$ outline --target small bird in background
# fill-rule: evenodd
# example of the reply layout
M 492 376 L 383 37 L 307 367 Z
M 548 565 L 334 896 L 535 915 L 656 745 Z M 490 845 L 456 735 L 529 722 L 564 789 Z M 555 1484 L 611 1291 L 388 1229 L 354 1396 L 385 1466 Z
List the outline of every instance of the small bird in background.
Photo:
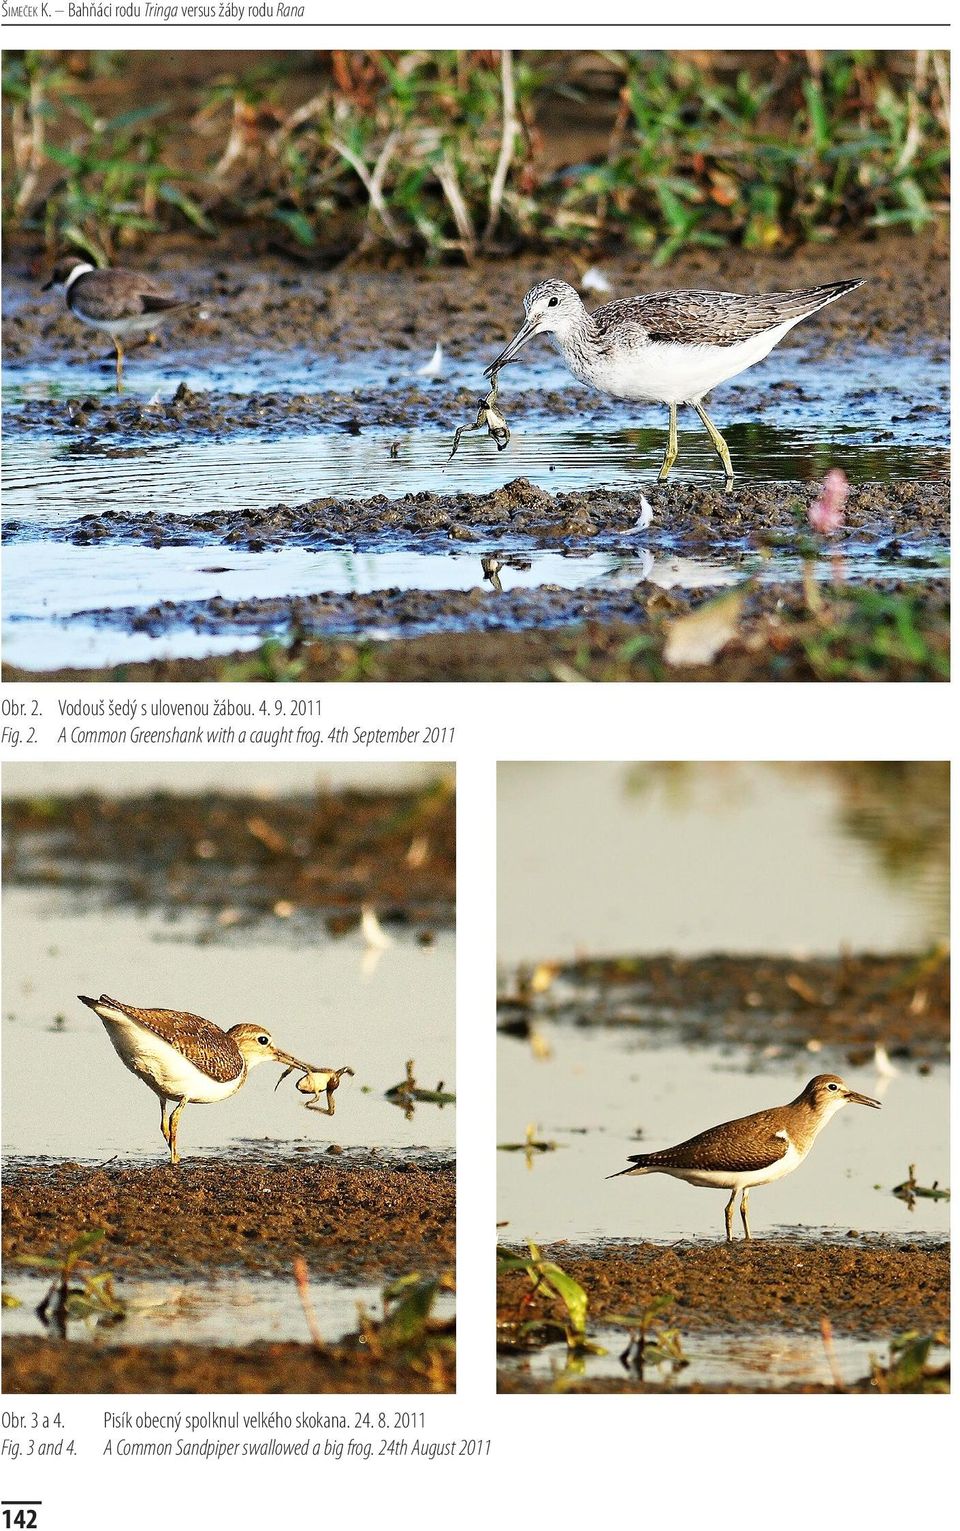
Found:
M 238 1024 L 226 1031 L 198 1015 L 179 1011 L 134 1007 L 103 994 L 97 999 L 80 994 L 78 998 L 98 1016 L 123 1063 L 159 1097 L 161 1106 L 161 1130 L 170 1152 L 170 1164 L 178 1164 L 177 1128 L 186 1103 L 211 1104 L 234 1095 L 246 1081 L 250 1069 L 261 1062 L 274 1062 L 298 1069 L 310 1068 L 276 1046 L 267 1028 L 248 1023 Z M 173 1106 L 168 1119 L 167 1106 Z
M 741 1193 L 740 1213 L 746 1239 L 751 1237 L 748 1216 L 748 1195 L 750 1188 L 780 1179 L 801 1165 L 822 1128 L 843 1107 L 851 1102 L 879 1109 L 880 1102 L 850 1089 L 838 1075 L 826 1074 L 813 1077 L 795 1101 L 715 1126 L 672 1148 L 630 1156 L 630 1167 L 606 1178 L 662 1172 L 696 1186 L 728 1189 L 732 1192 L 725 1208 L 726 1239 L 732 1240 L 732 1218 L 737 1195 Z
M 181 298 L 148 277 L 124 268 L 97 268 L 80 257 L 70 256 L 59 261 L 43 290 L 62 289 L 69 311 L 83 324 L 109 335 L 115 348 L 117 392 L 122 391 L 122 373 L 124 353 L 121 343 L 129 337 L 152 332 L 160 321 L 197 306 L 195 301 Z

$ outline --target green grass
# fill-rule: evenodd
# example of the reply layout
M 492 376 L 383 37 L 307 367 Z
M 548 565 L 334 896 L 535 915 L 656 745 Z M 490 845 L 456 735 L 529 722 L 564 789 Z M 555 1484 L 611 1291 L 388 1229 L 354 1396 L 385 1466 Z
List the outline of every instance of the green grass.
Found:
M 331 244 L 393 247 L 415 258 L 471 258 L 485 251 L 563 246 L 588 254 L 631 243 L 662 264 L 690 247 L 782 248 L 848 231 L 896 227 L 919 233 L 947 211 L 948 200 L 948 68 L 946 55 L 866 52 L 719 54 L 705 67 L 700 56 L 656 53 L 562 54 L 434 51 L 296 55 L 191 87 L 190 103 L 154 97 L 134 69 L 129 108 L 101 117 L 95 107 L 104 74 L 124 79 L 125 55 L 90 54 L 87 77 L 73 75 L 57 53 L 5 53 L 4 94 L 8 145 L 4 181 L 6 226 L 41 238 L 48 251 L 69 243 L 102 260 L 159 232 L 188 229 L 208 238 L 231 226 L 249 225 L 294 250 L 321 252 Z M 580 120 L 589 125 L 589 158 L 559 167 L 552 144 Z

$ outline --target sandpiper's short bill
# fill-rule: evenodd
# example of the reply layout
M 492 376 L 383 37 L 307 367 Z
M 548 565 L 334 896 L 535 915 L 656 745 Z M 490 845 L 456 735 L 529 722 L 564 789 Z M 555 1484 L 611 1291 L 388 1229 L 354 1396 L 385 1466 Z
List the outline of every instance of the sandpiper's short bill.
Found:
M 716 386 L 760 361 L 797 323 L 863 284 L 859 279 L 788 292 L 751 295 L 706 291 L 668 291 L 617 300 L 588 313 L 576 291 L 566 282 L 550 278 L 534 286 L 524 297 L 525 323 L 484 374 L 493 377 L 536 335 L 547 334 L 576 378 L 613 397 L 631 401 L 666 403 L 669 410 L 668 443 L 658 479 L 665 481 L 678 455 L 677 410 L 682 403 L 694 407 L 723 465 L 728 491 L 734 478 L 728 446 L 703 407 L 702 400 Z
M 252 1067 L 263 1062 L 274 1062 L 303 1070 L 310 1067 L 276 1046 L 268 1029 L 249 1023 L 234 1025 L 227 1032 L 203 1017 L 187 1012 L 136 1007 L 102 994 L 98 1000 L 81 994 L 78 998 L 98 1015 L 123 1063 L 159 1097 L 161 1106 L 161 1130 L 170 1152 L 170 1163 L 178 1163 L 177 1132 L 180 1116 L 187 1103 L 211 1104 L 233 1096 L 245 1082 Z M 167 1105 L 174 1105 L 168 1120 Z
M 117 388 L 121 390 L 124 353 L 121 342 L 129 337 L 152 332 L 162 320 L 195 306 L 194 301 L 181 298 L 142 274 L 123 268 L 98 268 L 78 257 L 68 257 L 57 263 L 51 278 L 44 286 L 45 291 L 55 286 L 62 289 L 70 312 L 83 324 L 109 335 L 115 347 Z
M 737 1195 L 741 1194 L 740 1212 L 746 1239 L 751 1237 L 748 1216 L 748 1194 L 751 1187 L 779 1180 L 802 1164 L 822 1128 L 844 1105 L 855 1103 L 879 1109 L 880 1102 L 850 1089 L 838 1075 L 826 1074 L 812 1078 L 798 1097 L 790 1103 L 717 1125 L 669 1149 L 630 1156 L 630 1166 L 613 1177 L 661 1172 L 696 1186 L 728 1189 L 732 1192 L 725 1208 L 726 1239 L 732 1240 L 732 1218 Z

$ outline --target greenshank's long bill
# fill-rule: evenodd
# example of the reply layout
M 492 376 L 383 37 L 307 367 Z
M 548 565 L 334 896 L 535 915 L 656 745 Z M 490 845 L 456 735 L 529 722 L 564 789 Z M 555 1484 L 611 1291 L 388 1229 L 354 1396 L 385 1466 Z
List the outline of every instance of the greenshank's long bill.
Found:
M 113 1045 L 125 1065 L 159 1097 L 161 1106 L 161 1130 L 169 1148 L 171 1164 L 178 1163 L 177 1132 L 180 1117 L 186 1103 L 213 1103 L 228 1098 L 242 1088 L 251 1067 L 263 1062 L 274 1062 L 297 1068 L 309 1068 L 276 1046 L 267 1028 L 248 1023 L 237 1024 L 228 1031 L 197 1015 L 179 1011 L 134 1007 L 102 994 L 98 1000 L 81 994 L 78 998 L 99 1016 Z M 168 1102 L 175 1107 L 167 1119 Z
M 124 355 L 121 342 L 129 336 L 151 332 L 162 320 L 196 305 L 193 300 L 182 299 L 148 277 L 124 268 L 97 268 L 78 257 L 66 257 L 57 264 L 49 281 L 44 284 L 44 292 L 55 286 L 62 290 L 69 310 L 83 324 L 109 335 L 116 350 L 116 372 L 118 393 L 122 388 L 122 371 Z
M 775 1181 L 799 1167 L 822 1128 L 846 1104 L 855 1103 L 879 1109 L 880 1102 L 851 1090 L 839 1076 L 828 1074 L 813 1077 L 798 1097 L 787 1105 L 772 1108 L 715 1126 L 672 1148 L 630 1156 L 630 1166 L 611 1177 L 662 1172 L 696 1186 L 727 1189 L 732 1192 L 725 1208 L 726 1240 L 732 1240 L 732 1219 L 737 1194 L 741 1193 L 740 1213 L 746 1238 L 751 1238 L 748 1216 L 748 1189 Z
M 550 278 L 534 286 L 524 297 L 525 322 L 510 343 L 484 373 L 492 377 L 536 335 L 548 334 L 576 378 L 617 399 L 665 403 L 669 409 L 668 443 L 658 479 L 665 481 L 677 456 L 677 406 L 688 403 L 696 410 L 724 467 L 727 489 L 734 483 L 728 446 L 703 407 L 702 399 L 716 386 L 762 360 L 796 323 L 863 284 L 859 279 L 790 292 L 752 295 L 705 291 L 669 291 L 616 300 L 588 313 L 576 291 L 568 283 Z

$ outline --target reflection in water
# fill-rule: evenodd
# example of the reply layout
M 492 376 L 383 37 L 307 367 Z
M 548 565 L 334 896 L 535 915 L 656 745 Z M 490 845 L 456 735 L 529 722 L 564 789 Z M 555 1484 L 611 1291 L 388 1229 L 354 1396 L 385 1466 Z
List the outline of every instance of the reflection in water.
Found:
M 235 1152 L 244 1138 L 281 1146 L 286 1153 L 322 1147 L 332 1139 L 345 1148 L 375 1144 L 378 1148 L 451 1147 L 456 1133 L 453 1111 L 419 1111 L 415 1125 L 406 1123 L 382 1095 L 402 1066 L 404 1051 L 415 1040 L 426 1077 L 455 1078 L 453 1026 L 454 939 L 442 931 L 428 948 L 400 935 L 373 975 L 362 978 L 363 947 L 359 939 L 325 940 L 315 921 L 301 936 L 286 921 L 242 927 L 235 938 L 206 944 L 203 923 L 183 914 L 173 929 L 164 914 L 82 908 L 65 911 L 58 892 L 7 887 L 4 893 L 3 1145 L 5 1154 L 157 1160 L 161 1149 L 155 1104 L 114 1055 L 100 1022 L 71 996 L 106 986 L 211 1016 L 221 1024 L 277 1018 L 275 1028 L 297 1058 L 349 1058 L 357 1077 L 343 1076 L 334 1120 L 303 1110 L 304 1096 L 288 1086 L 275 1092 L 272 1070 L 257 1069 L 243 1089 L 214 1108 L 192 1107 L 183 1118 L 181 1150 L 187 1154 Z M 28 1080 L 69 1080 L 41 1109 Z M 62 1029 L 49 1023 L 59 1013 L 68 1018 Z
M 692 1388 L 760 1391 L 790 1388 L 851 1386 L 872 1374 L 874 1364 L 886 1362 L 885 1347 L 873 1341 L 834 1332 L 828 1342 L 818 1328 L 804 1333 L 771 1328 L 742 1331 L 682 1332 L 683 1368 L 676 1368 L 667 1357 L 662 1365 L 647 1366 L 645 1380 L 672 1389 Z M 581 1354 L 572 1362 L 565 1346 L 553 1345 L 526 1357 L 500 1357 L 499 1366 L 504 1373 L 526 1373 L 544 1382 L 558 1384 L 574 1377 L 623 1379 L 624 1330 L 602 1325 L 590 1331 L 600 1353 Z M 930 1365 L 943 1365 L 948 1353 L 937 1345 L 930 1354 Z
M 833 820 L 839 835 L 872 851 L 876 868 L 892 884 L 909 888 L 911 883 L 933 881 L 941 901 L 940 937 L 946 936 L 949 847 L 949 763 L 933 761 L 875 761 L 871 762 L 779 762 L 763 767 L 795 783 L 800 790 L 815 776 L 824 779 L 834 797 Z M 704 767 L 688 762 L 650 762 L 631 765 L 626 778 L 626 792 L 641 796 L 648 792 L 665 792 L 674 807 L 695 814 L 704 783 Z M 707 768 L 728 802 L 748 803 L 751 788 L 742 768 L 730 763 L 717 763 Z
M 631 1028 L 595 1029 L 547 1023 L 552 1053 L 546 1062 L 512 1037 L 498 1038 L 498 1143 L 520 1144 L 522 1123 L 536 1122 L 536 1140 L 557 1146 L 553 1153 L 498 1152 L 498 1211 L 504 1242 L 612 1239 L 663 1241 L 694 1237 L 723 1244 L 723 1208 L 729 1192 L 692 1187 L 667 1175 L 620 1176 L 628 1155 L 678 1143 L 712 1122 L 731 1120 L 796 1096 L 815 1072 L 837 1072 L 865 1094 L 877 1096 L 877 1080 L 870 1062 L 854 1068 L 840 1050 L 822 1048 L 813 1063 L 802 1050 L 764 1062 L 756 1049 L 666 1045 Z M 843 1110 L 820 1136 L 798 1171 L 751 1193 L 750 1216 L 754 1238 L 782 1237 L 784 1231 L 859 1229 L 876 1233 L 943 1235 L 949 1230 L 949 1202 L 921 1197 L 912 1209 L 894 1193 L 910 1163 L 920 1165 L 924 1182 L 949 1179 L 949 1070 L 936 1064 L 924 1075 L 906 1069 L 888 1085 L 881 1112 Z
M 583 955 L 723 952 L 834 956 L 843 949 L 881 953 L 921 951 L 948 938 L 947 766 L 922 762 L 864 767 L 847 763 L 792 765 L 745 763 L 639 765 L 594 763 L 504 763 L 499 769 L 499 956 L 503 966 Z M 582 834 L 557 836 L 556 824 L 583 826 Z
M 101 1345 L 152 1345 L 174 1342 L 230 1347 L 263 1341 L 305 1343 L 309 1337 L 296 1285 L 290 1279 L 241 1275 L 188 1280 L 129 1278 L 117 1283 L 116 1293 L 123 1310 L 123 1322 L 99 1323 L 94 1315 L 83 1315 L 78 1308 L 69 1316 L 67 1338 Z M 357 1329 L 359 1307 L 379 1316 L 383 1307 L 382 1289 L 373 1283 L 350 1285 L 311 1279 L 310 1294 L 325 1342 L 336 1343 Z M 20 1304 L 3 1309 L 4 1336 L 34 1336 L 43 1331 L 37 1311 L 49 1284 L 41 1278 L 10 1271 L 4 1287 Z M 438 1318 L 449 1318 L 453 1311 L 453 1297 L 440 1292 L 433 1311 Z

